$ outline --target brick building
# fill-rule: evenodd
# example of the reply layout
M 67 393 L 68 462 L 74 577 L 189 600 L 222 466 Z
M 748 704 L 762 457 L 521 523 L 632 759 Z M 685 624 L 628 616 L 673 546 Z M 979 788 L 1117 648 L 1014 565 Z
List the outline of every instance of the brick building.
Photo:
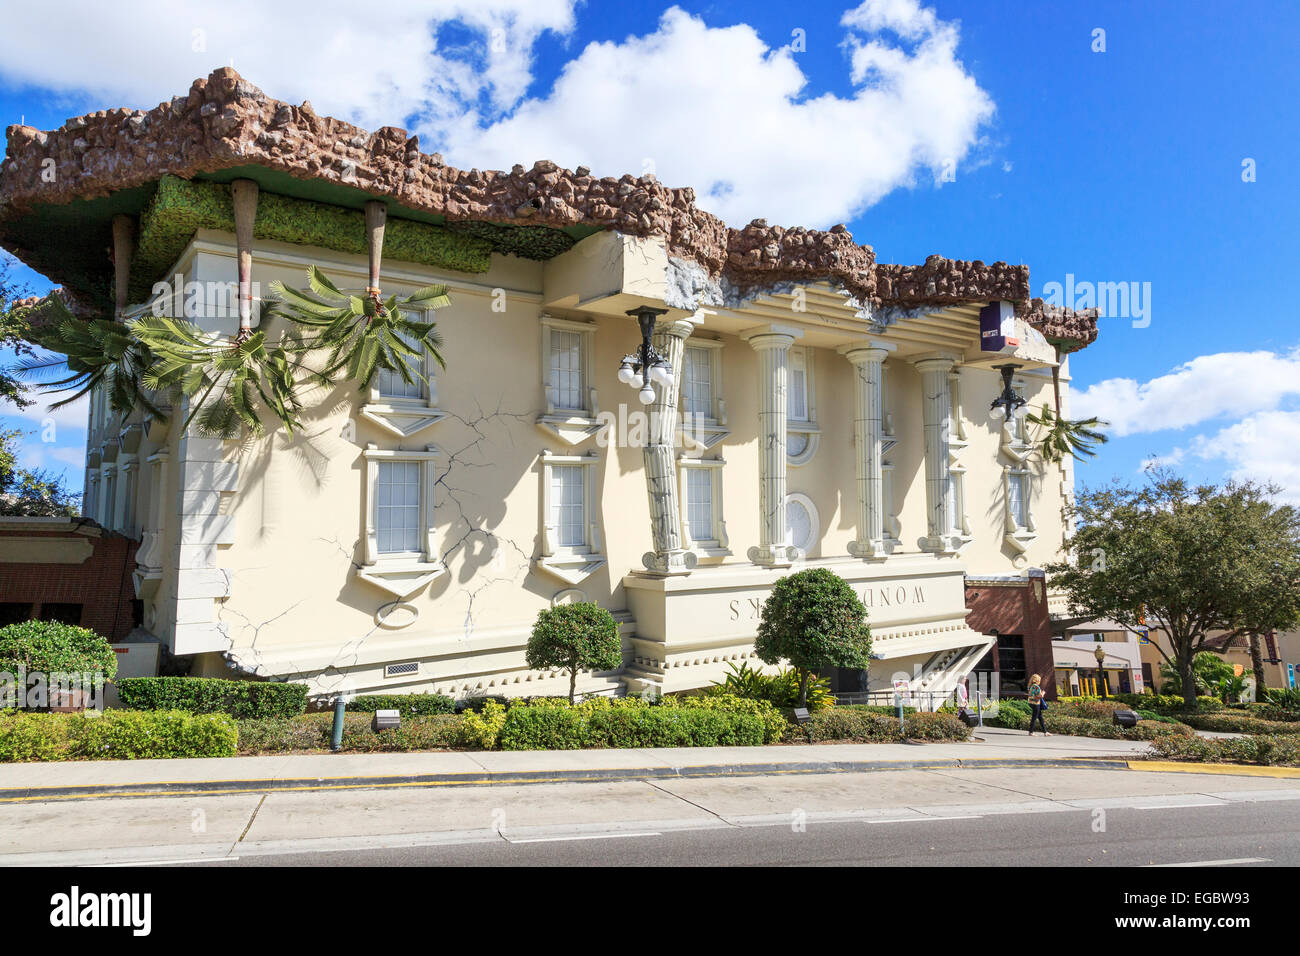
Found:
M 0 626 L 30 619 L 55 620 L 86 627 L 114 642 L 124 640 L 139 620 L 132 579 L 138 542 L 122 534 L 107 531 L 87 518 L 37 517 L 0 517 Z
M 972 630 L 995 637 L 995 643 L 970 673 L 972 693 L 980 688 L 986 695 L 997 689 L 1001 696 L 1026 697 L 1028 677 L 1039 673 L 1048 699 L 1057 699 L 1051 624 L 1044 571 L 1030 568 L 1024 576 L 968 576 L 966 580 L 966 605 L 970 610 L 966 622 Z

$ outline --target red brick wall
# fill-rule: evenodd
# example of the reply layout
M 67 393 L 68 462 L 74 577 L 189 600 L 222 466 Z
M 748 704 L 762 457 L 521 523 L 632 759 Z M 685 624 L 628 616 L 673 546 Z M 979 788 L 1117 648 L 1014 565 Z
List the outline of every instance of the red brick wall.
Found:
M 1056 699 L 1057 693 L 1045 581 L 1039 576 L 1023 582 L 1003 581 L 992 583 L 968 582 L 966 588 L 966 605 L 970 610 L 966 622 L 973 630 L 985 634 L 1022 635 L 1024 642 L 1027 676 L 1037 673 L 1041 675 L 1048 699 Z M 997 658 L 995 646 L 993 660 L 997 666 Z
M 82 564 L 46 564 L 0 563 L 0 602 L 29 603 L 33 605 L 33 617 L 39 617 L 42 603 L 82 604 L 83 608 L 80 624 L 113 641 L 124 639 L 133 627 L 132 602 L 135 597 L 131 574 L 135 566 L 135 552 L 140 542 L 106 531 L 101 537 L 88 537 L 94 548 L 92 555 Z M 41 532 L 25 529 L 14 533 L 20 537 L 86 537 L 73 532 Z

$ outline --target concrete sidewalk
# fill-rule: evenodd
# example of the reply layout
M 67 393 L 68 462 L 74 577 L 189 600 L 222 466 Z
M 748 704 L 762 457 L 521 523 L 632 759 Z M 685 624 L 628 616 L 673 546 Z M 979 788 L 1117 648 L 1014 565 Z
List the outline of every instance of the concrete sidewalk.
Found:
M 1047 738 L 999 728 L 979 728 L 970 743 L 900 744 L 839 744 L 745 747 L 503 752 L 433 752 L 378 754 L 299 754 L 213 759 L 186 759 L 0 764 L 0 803 L 107 797 L 404 787 L 432 787 L 659 779 L 666 778 L 961 768 L 1033 767 L 1084 767 L 1125 769 L 1128 759 L 1147 753 L 1147 743 L 1058 736 Z

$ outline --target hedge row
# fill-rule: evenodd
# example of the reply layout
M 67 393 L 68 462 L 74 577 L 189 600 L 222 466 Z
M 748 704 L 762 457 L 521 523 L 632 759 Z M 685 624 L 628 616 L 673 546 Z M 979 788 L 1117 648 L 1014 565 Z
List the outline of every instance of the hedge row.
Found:
M 900 741 L 904 738 L 937 741 L 963 741 L 969 738 L 972 729 L 952 714 L 922 712 L 905 714 L 901 733 L 897 716 L 851 707 L 835 707 L 813 715 L 803 724 L 790 732 L 793 739 L 813 743 L 848 741 L 871 743 Z
M 306 708 L 308 685 L 296 683 L 258 682 L 186 677 L 153 677 L 149 678 L 127 678 L 116 682 L 122 707 L 144 711 L 169 710 L 184 711 L 196 714 L 223 713 L 239 719 L 290 717 L 303 714 Z
M 1171 716 L 1177 716 L 1186 709 L 1183 696 L 1172 695 L 1120 693 L 1111 695 L 1110 699 L 1124 704 L 1131 709 L 1145 709 Z M 1217 698 L 1201 695 L 1196 698 L 1198 712 L 1206 713 L 1218 712 L 1225 709 L 1225 705 Z
M 371 695 L 358 696 L 346 704 L 346 710 L 350 712 L 365 712 L 372 713 L 378 710 L 398 710 L 403 718 L 409 717 L 452 714 L 456 711 L 455 701 L 451 698 L 440 694 L 416 694 Z
M 1243 713 L 1223 712 L 1224 713 L 1204 714 L 1198 713 L 1178 717 L 1180 721 L 1200 730 L 1234 733 L 1300 735 L 1300 723 L 1266 720 Z
M 764 724 L 756 714 L 714 709 L 669 707 L 607 708 L 584 711 L 576 707 L 541 705 L 509 708 L 496 742 L 501 750 L 564 750 L 597 748 L 736 746 L 756 746 L 764 743 Z
M 411 751 L 451 749 L 459 745 L 461 718 L 450 715 L 403 717 L 399 728 L 376 733 L 371 730 L 371 717 L 367 714 L 347 714 L 344 719 L 343 750 L 353 752 Z M 276 718 L 237 721 L 239 736 L 239 753 L 244 755 L 301 751 L 324 751 L 330 749 L 333 715 L 329 713 L 313 713 L 286 719 Z
M 1213 763 L 1237 763 L 1273 766 L 1300 766 L 1300 736 L 1255 735 L 1241 738 L 1212 738 L 1163 736 L 1152 741 L 1152 750 L 1156 756 L 1174 760 Z
M 1185 724 L 1174 722 L 1141 722 L 1130 728 L 1123 727 L 1114 723 L 1112 719 L 1093 719 L 1072 716 L 1056 712 L 1057 708 L 1050 705 L 1043 719 L 1049 732 L 1055 734 L 1110 739 L 1141 740 L 1153 740 L 1166 735 L 1192 736 L 1195 732 Z M 1030 717 L 1015 710 L 1005 708 L 999 711 L 1000 726 L 1029 730 Z
M 102 759 L 138 759 L 192 757 L 224 757 L 236 755 L 239 736 L 235 722 L 225 714 L 194 714 L 175 711 L 111 711 L 76 714 L 16 712 L 0 712 L 0 762 Z

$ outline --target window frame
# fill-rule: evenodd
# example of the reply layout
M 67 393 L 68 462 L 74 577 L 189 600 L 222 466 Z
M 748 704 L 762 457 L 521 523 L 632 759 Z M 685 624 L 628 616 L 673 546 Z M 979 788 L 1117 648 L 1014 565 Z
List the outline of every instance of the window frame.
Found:
M 702 451 L 712 448 L 732 433 L 728 426 L 723 376 L 723 357 L 724 343 L 716 339 L 693 336 L 685 340 L 683 352 L 678 404 L 679 428 L 684 446 Z M 708 352 L 710 383 L 709 413 L 703 415 L 692 413 L 685 406 L 688 385 L 687 376 L 687 356 L 691 348 Z
M 535 423 L 542 431 L 574 446 L 584 442 L 604 426 L 599 417 L 594 363 L 596 323 L 588 321 L 562 318 L 543 312 L 539 317 L 540 333 L 540 371 L 543 411 Z M 555 405 L 551 379 L 551 337 L 554 332 L 578 333 L 580 337 L 579 355 L 581 383 L 579 387 L 583 405 L 578 408 L 566 408 Z
M 702 557 L 725 557 L 731 555 L 723 508 L 723 471 L 726 461 L 719 457 L 705 458 L 683 455 L 678 458 L 679 501 L 683 538 L 689 549 Z M 711 517 L 710 526 L 703 534 L 690 520 L 690 475 L 705 472 L 710 476 L 711 500 Z
M 819 512 L 811 498 L 802 492 L 788 492 L 785 500 L 788 531 L 788 521 L 789 507 L 792 502 L 797 503 L 804 508 L 809 517 L 811 536 L 810 547 L 806 549 L 802 547 L 799 542 L 791 541 L 787 542 L 792 546 L 799 549 L 802 558 L 807 558 L 811 552 L 820 548 L 822 536 L 822 531 Z
M 815 349 L 805 345 L 791 345 L 787 353 L 787 413 L 786 420 L 787 442 L 787 463 L 794 466 L 805 465 L 814 458 L 818 450 L 821 430 L 817 419 L 816 396 Z M 805 418 L 795 418 L 790 413 L 789 390 L 791 386 L 792 368 L 791 357 L 798 355 L 803 364 Z M 802 452 L 793 455 L 789 450 L 787 436 L 792 433 L 806 436 L 807 443 Z
M 543 450 L 539 458 L 539 470 L 541 479 L 540 508 L 540 553 L 536 561 L 539 567 L 571 585 L 576 585 L 607 563 L 602 540 L 597 489 L 597 467 L 603 458 L 595 451 L 580 455 L 565 455 Z M 557 525 L 552 521 L 554 468 L 573 466 L 582 467 L 584 542 L 579 546 L 561 544 Z
M 360 415 L 400 439 L 409 438 L 443 419 L 447 415 L 439 407 L 437 364 L 426 347 L 422 352 L 422 369 L 425 379 L 419 396 L 400 396 L 383 394 L 380 384 L 380 373 L 376 372 L 367 391 L 366 403 L 360 410 Z M 434 321 L 433 313 L 437 310 L 408 308 L 401 311 L 423 322 Z
M 371 442 L 363 451 L 363 565 L 356 570 L 359 576 L 403 598 L 446 571 L 438 553 L 436 487 L 438 479 L 437 462 L 445 457 L 437 446 L 431 445 L 422 450 L 382 449 Z M 379 464 L 386 461 L 420 464 L 419 550 L 412 552 L 380 552 L 378 539 L 377 495 Z

